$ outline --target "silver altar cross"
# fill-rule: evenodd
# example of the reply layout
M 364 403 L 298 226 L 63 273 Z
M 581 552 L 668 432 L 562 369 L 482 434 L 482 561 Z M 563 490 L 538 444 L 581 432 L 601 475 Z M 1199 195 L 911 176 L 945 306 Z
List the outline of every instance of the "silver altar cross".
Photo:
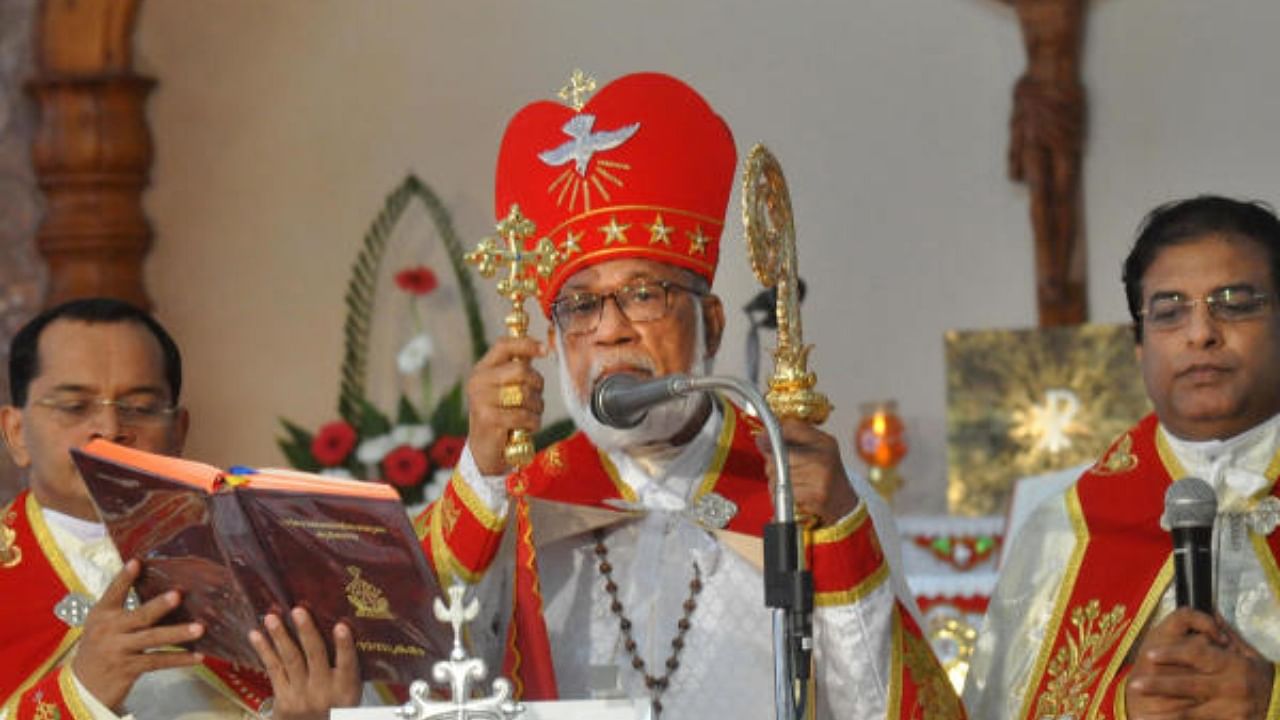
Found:
M 414 681 L 409 688 L 410 701 L 396 710 L 396 716 L 405 720 L 510 720 L 524 716 L 524 706 L 512 699 L 512 684 L 504 678 L 496 678 L 492 684 L 493 694 L 488 697 L 471 698 L 471 686 L 482 682 L 487 674 L 486 663 L 481 659 L 468 657 L 462 643 L 463 627 L 478 615 L 479 602 L 473 597 L 470 602 L 464 602 L 466 587 L 460 583 L 448 588 L 449 602 L 447 606 L 439 597 L 435 600 L 433 609 L 437 620 L 449 623 L 453 629 L 453 647 L 448 660 L 440 661 L 433 666 L 432 677 L 439 684 L 449 683 L 452 698 L 445 700 L 430 699 L 431 686 L 423 680 Z

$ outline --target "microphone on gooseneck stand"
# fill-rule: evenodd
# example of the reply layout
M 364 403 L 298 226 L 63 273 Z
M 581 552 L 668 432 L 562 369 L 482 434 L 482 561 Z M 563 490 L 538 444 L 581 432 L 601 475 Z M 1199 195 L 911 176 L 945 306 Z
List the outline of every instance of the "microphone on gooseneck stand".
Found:
M 640 424 L 653 406 L 695 391 L 687 376 L 675 374 L 648 380 L 630 374 L 620 373 L 603 378 L 593 389 L 591 400 L 591 411 L 596 420 L 607 426 L 622 429 L 630 429 Z
M 1187 477 L 1174 482 L 1166 491 L 1163 524 L 1171 533 L 1174 551 L 1176 603 L 1178 607 L 1189 607 L 1208 614 L 1214 614 L 1213 582 L 1212 531 L 1217 509 L 1217 500 L 1213 488 L 1199 478 Z

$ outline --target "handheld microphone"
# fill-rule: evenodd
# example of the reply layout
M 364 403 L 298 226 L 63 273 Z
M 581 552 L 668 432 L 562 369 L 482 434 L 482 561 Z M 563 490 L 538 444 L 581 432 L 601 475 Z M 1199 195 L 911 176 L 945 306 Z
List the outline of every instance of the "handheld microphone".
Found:
M 681 396 L 693 390 L 692 384 L 686 376 L 677 374 L 650 380 L 645 380 L 630 374 L 620 373 L 603 378 L 592 391 L 591 410 L 595 418 L 604 425 L 620 429 L 634 428 L 643 421 L 650 407 Z
M 1172 484 L 1165 494 L 1164 524 L 1171 532 L 1174 550 L 1176 603 L 1178 607 L 1189 607 L 1212 615 L 1214 611 L 1212 574 L 1213 568 L 1211 545 L 1212 530 L 1217 508 L 1217 499 L 1212 487 L 1199 478 L 1185 477 Z

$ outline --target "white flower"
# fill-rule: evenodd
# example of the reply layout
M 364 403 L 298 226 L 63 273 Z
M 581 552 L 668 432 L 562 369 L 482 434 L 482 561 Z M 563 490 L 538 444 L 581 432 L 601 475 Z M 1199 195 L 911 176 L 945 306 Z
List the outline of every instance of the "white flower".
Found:
M 352 474 L 346 468 L 338 467 L 323 468 L 319 474 L 323 476 L 345 479 L 354 479 Z
M 432 428 L 428 425 L 403 425 L 395 427 L 391 434 L 392 444 L 388 451 L 402 445 L 407 445 L 416 449 L 423 449 L 433 441 L 434 435 Z
M 434 345 L 430 335 L 423 333 L 413 338 L 404 345 L 397 356 L 397 367 L 402 374 L 409 375 L 420 372 L 434 354 Z
M 382 461 L 384 457 L 400 444 L 395 440 L 391 434 L 385 434 L 367 439 L 359 444 L 356 450 L 356 457 L 361 463 L 371 466 L 376 465 Z

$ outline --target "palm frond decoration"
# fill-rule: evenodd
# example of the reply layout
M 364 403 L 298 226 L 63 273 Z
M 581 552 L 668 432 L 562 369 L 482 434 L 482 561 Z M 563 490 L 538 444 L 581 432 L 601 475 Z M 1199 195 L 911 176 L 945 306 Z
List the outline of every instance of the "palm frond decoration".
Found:
M 435 192 L 414 174 L 410 173 L 386 198 L 383 208 L 365 234 L 360 251 L 353 265 L 345 299 L 347 314 L 344 326 L 344 349 L 338 403 L 339 416 L 353 425 L 359 421 L 365 395 L 368 367 L 369 341 L 375 309 L 377 281 L 391 232 L 413 199 L 422 203 L 435 226 L 447 251 L 453 271 L 459 285 L 470 336 L 473 362 L 479 359 L 488 349 L 483 322 L 472 278 L 463 258 L 465 252 L 454 229 L 450 216 Z

